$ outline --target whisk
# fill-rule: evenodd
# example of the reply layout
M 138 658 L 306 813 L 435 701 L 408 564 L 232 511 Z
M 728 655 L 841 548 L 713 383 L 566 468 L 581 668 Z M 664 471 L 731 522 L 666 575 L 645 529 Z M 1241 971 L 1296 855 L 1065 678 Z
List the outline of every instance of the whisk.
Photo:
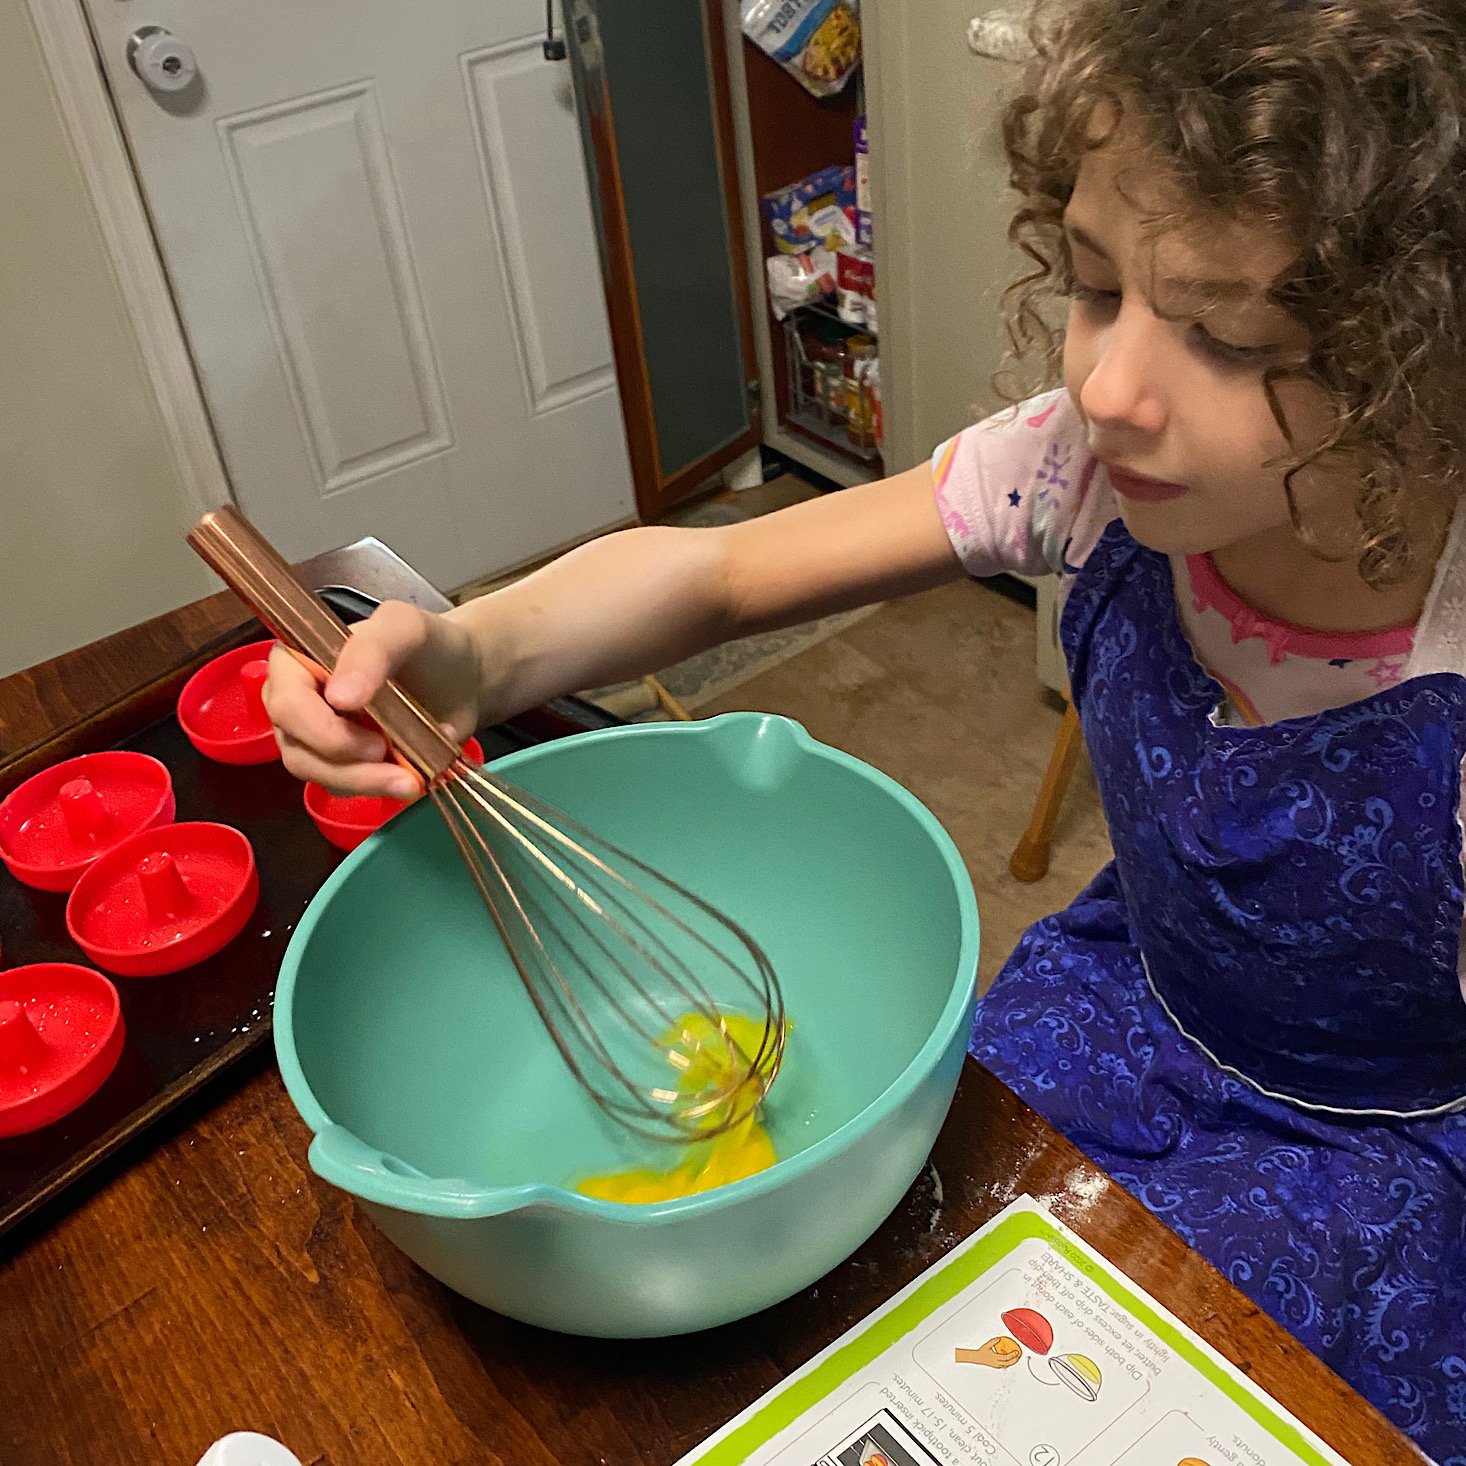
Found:
M 622 1127 L 646 1139 L 682 1142 L 710 1139 L 753 1115 L 773 1081 L 783 1058 L 786 1024 L 780 983 L 765 953 L 743 928 L 698 895 L 539 799 L 467 760 L 426 709 L 391 680 L 365 707 L 402 763 L 421 778 L 466 865 L 533 1005 L 570 1072 L 604 1112 Z M 288 647 L 329 673 L 350 635 L 341 621 L 299 582 L 290 566 L 242 515 L 228 506 L 207 514 L 188 535 L 190 544 Z

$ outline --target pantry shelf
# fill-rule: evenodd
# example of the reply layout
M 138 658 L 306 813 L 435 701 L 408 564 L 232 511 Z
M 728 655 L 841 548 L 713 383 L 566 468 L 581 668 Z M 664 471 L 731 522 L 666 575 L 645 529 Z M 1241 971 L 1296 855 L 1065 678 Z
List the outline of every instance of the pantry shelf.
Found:
M 842 426 L 830 423 L 822 415 L 811 409 L 791 408 L 785 419 L 786 425 L 796 428 L 809 436 L 865 463 L 879 463 L 881 454 L 875 448 L 865 449 L 857 446 L 851 442 Z
M 785 317 L 782 326 L 786 408 L 782 418 L 785 424 L 863 464 L 877 465 L 881 460 L 879 441 L 881 426 L 878 378 L 869 374 L 875 363 L 875 339 L 872 334 L 841 320 L 833 309 L 807 305 Z M 847 370 L 851 349 L 864 358 L 866 370 Z

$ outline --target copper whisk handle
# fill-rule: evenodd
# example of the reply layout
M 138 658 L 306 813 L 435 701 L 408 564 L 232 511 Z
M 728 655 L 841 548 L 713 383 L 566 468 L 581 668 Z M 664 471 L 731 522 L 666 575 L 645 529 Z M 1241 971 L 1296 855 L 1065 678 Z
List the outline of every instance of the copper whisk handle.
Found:
M 225 506 L 205 514 L 187 536 L 189 544 L 284 643 L 330 673 L 350 635 L 341 620 L 300 582 L 292 567 L 234 507 Z M 390 679 L 365 708 L 397 751 L 430 787 L 454 765 L 460 751 L 419 702 Z

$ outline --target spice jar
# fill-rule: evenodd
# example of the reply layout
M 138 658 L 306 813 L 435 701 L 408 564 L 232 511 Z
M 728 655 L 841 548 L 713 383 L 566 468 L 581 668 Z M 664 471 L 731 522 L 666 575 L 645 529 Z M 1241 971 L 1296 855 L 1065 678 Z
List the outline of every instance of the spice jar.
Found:
M 821 344 L 815 331 L 802 325 L 795 334 L 793 340 L 797 345 L 797 356 L 794 363 L 796 374 L 796 389 L 799 396 L 813 400 L 818 396 L 819 386 Z
M 820 417 L 833 426 L 844 426 L 847 417 L 845 382 L 846 332 L 833 322 L 822 320 L 801 332 L 800 340 L 804 355 L 810 366 L 809 392 L 813 407 Z

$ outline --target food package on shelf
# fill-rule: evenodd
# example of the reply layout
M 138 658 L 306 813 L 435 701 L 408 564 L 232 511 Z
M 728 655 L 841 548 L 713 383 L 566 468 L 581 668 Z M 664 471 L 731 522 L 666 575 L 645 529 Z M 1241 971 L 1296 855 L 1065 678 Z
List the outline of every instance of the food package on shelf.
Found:
M 856 0 L 741 0 L 741 23 L 744 34 L 790 73 L 814 96 L 825 97 L 841 90 L 861 63 L 861 34 Z
M 767 258 L 766 263 L 769 302 L 775 318 L 781 321 L 793 310 L 836 292 L 836 255 L 818 248 L 799 255 L 779 254 Z
M 867 454 L 877 449 L 876 406 L 879 399 L 879 360 L 876 339 L 868 334 L 858 334 L 848 338 L 844 363 L 847 408 L 845 428 L 847 438 L 854 447 Z
M 855 171 L 853 165 L 835 165 L 818 170 L 797 182 L 763 196 L 762 209 L 776 248 L 782 253 L 799 254 L 818 248 L 833 251 L 854 243 Z
M 847 414 L 847 398 L 844 367 L 850 333 L 829 317 L 813 316 L 802 319 L 791 337 L 797 349 L 800 368 L 796 377 L 796 400 L 793 405 L 814 415 L 828 425 L 843 428 Z
M 868 249 L 873 245 L 873 228 L 871 207 L 870 160 L 867 120 L 863 114 L 855 118 L 854 131 L 855 180 L 855 211 L 854 216 L 857 244 Z
M 874 260 L 870 251 L 856 246 L 838 252 L 836 277 L 838 313 L 841 319 L 874 335 L 877 330 Z

